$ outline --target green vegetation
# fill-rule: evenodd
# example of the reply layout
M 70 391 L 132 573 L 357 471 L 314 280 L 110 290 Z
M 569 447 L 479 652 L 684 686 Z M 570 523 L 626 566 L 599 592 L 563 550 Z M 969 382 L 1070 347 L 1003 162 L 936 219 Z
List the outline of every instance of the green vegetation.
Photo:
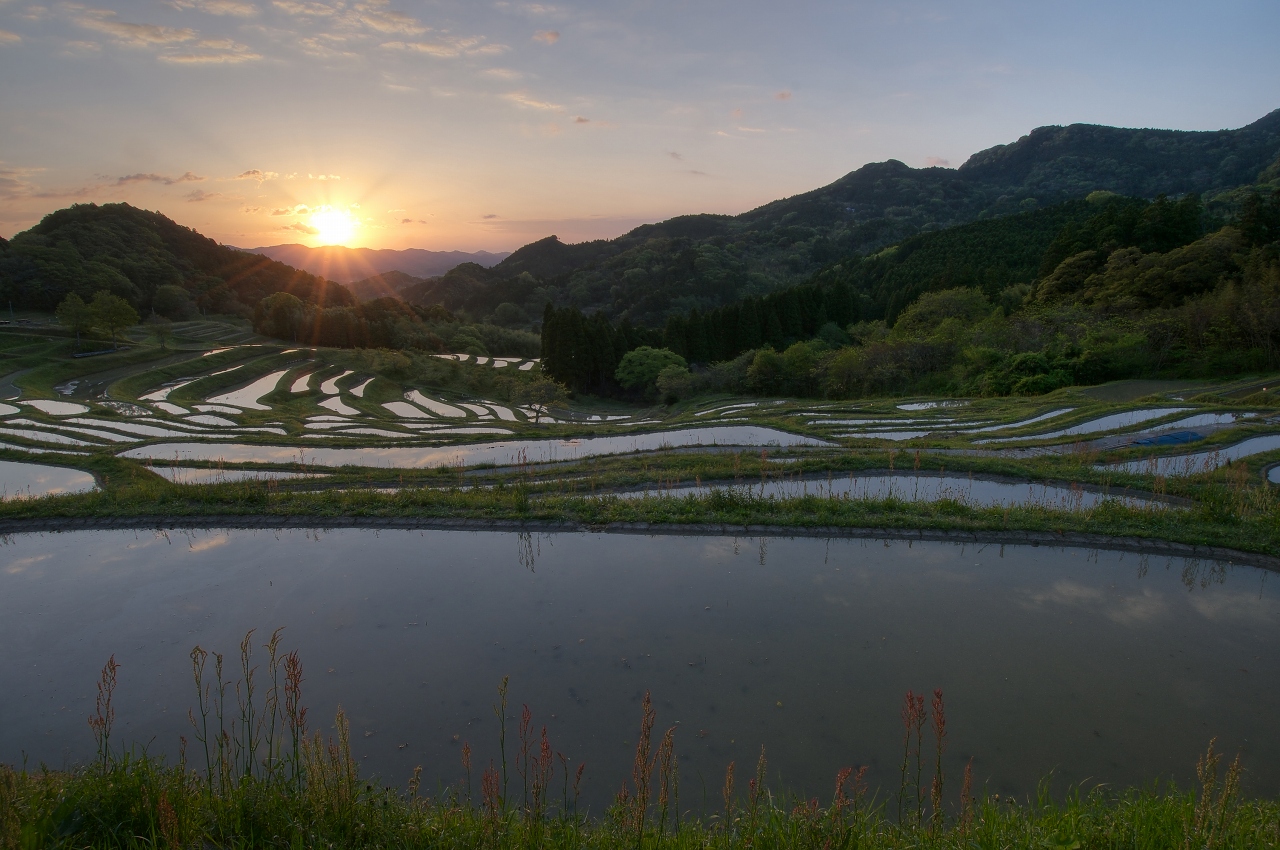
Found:
M 262 257 L 223 246 L 156 213 L 119 203 L 102 205 L 80 204 L 49 214 L 40 223 L 0 246 L 0 295 L 14 307 L 51 311 L 71 292 L 85 299 L 102 290 L 125 299 L 142 314 L 154 312 L 174 318 L 185 318 L 191 303 L 202 313 L 214 312 L 247 317 L 262 297 L 285 290 L 309 302 L 326 306 L 354 303 L 350 293 L 335 284 Z M 175 287 L 187 296 L 184 300 L 167 287 Z
M 98 746 L 93 764 L 65 771 L 0 768 L 0 847 L 390 847 L 770 847 L 957 848 L 980 847 L 1263 848 L 1280 844 L 1280 804 L 1241 796 L 1241 758 L 1224 767 L 1212 741 L 1196 766 L 1197 786 L 1185 791 L 1172 784 L 1117 792 L 1102 786 L 1075 789 L 1062 801 L 1052 799 L 1044 782 L 1036 799 L 1016 800 L 974 788 L 970 766 L 959 777 L 943 775 L 948 726 L 942 691 L 935 691 L 927 709 L 924 696 L 907 693 L 902 714 L 905 741 L 900 786 L 891 799 L 868 793 L 864 768 L 839 770 L 830 803 L 801 799 L 769 786 L 766 756 L 762 749 L 752 776 L 727 764 L 718 813 L 693 814 L 681 800 L 680 765 L 675 751 L 676 725 L 655 736 L 657 713 L 645 692 L 631 775 L 606 811 L 593 818 L 579 807 L 586 765 L 555 752 L 544 728 L 539 739 L 526 705 L 508 759 L 507 681 L 501 682 L 496 714 L 502 763 L 485 766 L 475 784 L 470 743 L 463 744 L 458 781 L 429 795 L 417 768 L 403 791 L 362 776 L 351 752 L 349 721 L 339 708 L 330 740 L 310 727 L 302 700 L 303 666 L 297 652 L 283 653 L 278 629 L 265 644 L 265 668 L 256 666 L 252 631 L 240 643 L 239 670 L 197 645 L 190 653 L 197 697 L 191 746 L 183 745 L 176 764 L 113 741 L 118 666 L 112 656 L 103 669 L 90 726 Z
M 1057 207 L 917 236 L 879 254 L 837 264 L 806 284 L 704 313 L 695 310 L 666 322 L 664 347 L 708 367 L 688 376 L 668 375 L 663 392 L 678 399 L 709 392 L 853 398 L 899 393 L 943 393 L 976 396 L 1044 394 L 1060 387 L 1129 378 L 1213 377 L 1272 369 L 1280 364 L 1280 193 L 1243 195 L 1240 214 L 1226 226 L 1205 213 L 1198 197 L 1146 202 L 1103 193 Z M 543 330 L 547 372 L 575 388 L 608 394 L 615 385 L 608 379 L 626 352 L 642 344 L 643 332 L 564 309 L 546 312 Z

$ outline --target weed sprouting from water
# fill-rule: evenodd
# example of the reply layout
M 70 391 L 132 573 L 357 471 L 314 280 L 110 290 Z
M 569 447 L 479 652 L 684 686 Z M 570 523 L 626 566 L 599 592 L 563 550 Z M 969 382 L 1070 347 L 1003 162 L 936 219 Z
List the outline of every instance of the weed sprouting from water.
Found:
M 1224 770 L 1214 740 L 1195 767 L 1199 784 L 1194 794 L 1169 790 L 1072 792 L 1062 804 L 1052 802 L 1045 783 L 1034 802 L 974 794 L 973 759 L 965 765 L 957 812 L 947 815 L 942 764 L 949 730 L 941 691 L 935 691 L 926 711 L 926 696 L 909 692 L 903 702 L 904 754 L 897 820 L 887 817 L 887 804 L 867 803 L 866 767 L 839 769 L 830 804 L 775 796 L 768 787 L 763 747 L 743 802 L 735 792 L 735 762 L 727 764 L 722 791 L 724 811 L 705 820 L 681 817 L 674 725 L 653 745 L 657 715 L 646 693 L 631 774 L 605 820 L 592 820 L 577 811 L 585 767 L 554 751 L 545 726 L 535 731 L 531 709 L 521 706 L 519 771 L 525 795 L 521 807 L 509 806 L 499 766 L 491 760 L 482 773 L 479 806 L 471 802 L 471 745 L 464 743 L 465 802 L 460 789 L 446 785 L 435 798 L 422 793 L 422 766 L 415 767 L 405 794 L 361 778 L 351 751 L 350 722 L 339 707 L 331 738 L 307 730 L 301 698 L 302 673 L 296 652 L 281 653 L 279 629 L 265 645 L 269 670 L 252 665 L 252 631 L 241 645 L 240 679 L 226 681 L 220 656 L 197 647 L 191 654 L 199 710 L 188 713 L 207 752 L 204 772 L 189 770 L 182 755 L 175 766 L 110 745 L 117 664 L 110 658 L 100 678 L 98 707 L 90 723 L 99 745 L 98 760 L 84 770 L 27 772 L 0 766 L 0 847 L 52 846 L 61 847 L 327 847 L 656 848 L 899 848 L 1180 846 L 1185 849 L 1274 846 L 1280 831 L 1280 803 L 1241 799 L 1239 756 Z M 922 737 L 926 721 L 933 720 L 935 759 L 932 783 L 923 785 Z M 507 693 L 505 679 L 494 709 L 504 733 Z M 563 791 L 557 808 L 549 792 L 558 778 Z M 259 687 L 251 687 L 245 676 L 257 669 Z M 215 664 L 210 677 L 205 665 L 212 653 Z

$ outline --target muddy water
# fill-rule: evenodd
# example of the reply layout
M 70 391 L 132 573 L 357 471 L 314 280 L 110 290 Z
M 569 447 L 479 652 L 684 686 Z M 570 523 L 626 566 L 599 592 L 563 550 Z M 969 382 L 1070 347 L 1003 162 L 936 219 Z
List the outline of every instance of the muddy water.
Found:
M 400 785 L 422 764 L 426 788 L 461 779 L 460 742 L 471 742 L 477 766 L 498 758 L 494 689 L 509 674 L 513 717 L 526 702 L 558 751 L 586 763 L 586 801 L 598 812 L 629 770 L 644 691 L 653 692 L 660 730 L 676 723 L 683 806 L 715 808 L 726 764 L 748 773 L 764 744 L 774 785 L 825 797 L 840 766 L 866 764 L 873 787 L 896 792 L 902 738 L 897 713 L 904 691 L 945 691 L 950 744 L 944 765 L 954 779 L 972 756 L 976 778 L 993 792 L 1027 794 L 1051 770 L 1059 792 L 1070 782 L 1142 783 L 1161 775 L 1190 779 L 1196 754 L 1215 735 L 1224 752 L 1242 751 L 1251 792 L 1274 794 L 1280 786 L 1280 732 L 1273 719 L 1280 704 L 1280 598 L 1275 577 L 1253 568 L 1086 550 L 853 540 L 419 531 L 348 531 L 98 532 L 12 536 L 0 554 L 0 761 L 60 764 L 90 757 L 94 746 L 84 719 L 92 712 L 96 672 L 111 653 L 120 663 L 116 738 L 174 754 L 194 697 L 187 654 L 195 643 L 233 656 L 245 629 L 285 626 L 285 646 L 300 649 L 307 670 L 304 692 L 315 727 L 326 730 L 339 703 L 351 716 L 356 757 L 364 769 Z M 515 720 L 508 729 L 508 752 L 517 747 Z

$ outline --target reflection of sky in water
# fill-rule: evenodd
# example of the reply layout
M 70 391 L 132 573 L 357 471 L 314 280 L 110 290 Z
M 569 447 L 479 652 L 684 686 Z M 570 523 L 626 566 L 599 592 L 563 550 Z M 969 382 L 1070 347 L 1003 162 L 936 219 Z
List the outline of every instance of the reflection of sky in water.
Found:
M 722 426 L 671 431 L 573 439 L 521 440 L 437 447 L 363 448 L 320 448 L 240 444 L 212 445 L 197 443 L 162 443 L 130 450 L 123 455 L 129 457 L 240 462 L 298 462 L 301 455 L 305 463 L 326 466 L 352 465 L 378 467 L 422 468 L 445 465 L 490 463 L 503 464 L 565 460 L 611 454 L 701 445 L 749 446 L 753 447 L 830 446 L 827 442 L 766 427 L 750 426 Z
M 0 498 L 6 499 L 34 497 L 53 494 L 85 492 L 97 488 L 91 473 L 63 467 L 7 461 L 0 461 Z
M 1232 461 L 1280 448 L 1280 434 L 1269 434 L 1248 439 L 1235 444 L 1195 453 L 1159 456 L 1109 465 L 1109 469 L 1122 469 L 1131 473 L 1173 476 L 1190 475 L 1213 471 L 1228 461 Z M 1270 480 L 1277 482 L 1276 478 L 1269 473 Z
M 157 535 L 129 531 L 15 536 L 0 554 L 0 761 L 85 759 L 93 747 L 86 725 L 97 670 L 112 652 L 121 663 L 117 737 L 173 754 L 193 697 L 187 654 L 194 644 L 233 655 L 244 629 L 286 626 L 285 645 L 301 650 L 306 670 L 305 694 L 316 726 L 327 731 L 338 703 L 349 712 L 360 764 L 399 784 L 421 763 L 429 786 L 460 779 L 459 742 L 470 741 L 482 766 L 498 754 L 491 706 L 500 677 L 511 675 L 512 716 L 527 702 L 559 751 L 588 763 L 585 784 L 597 812 L 629 769 L 642 693 L 653 690 L 660 731 L 677 722 L 684 805 L 715 807 L 725 765 L 752 765 L 763 743 L 779 784 L 825 796 L 839 766 L 868 763 L 873 785 L 895 788 L 900 731 L 897 712 L 903 692 L 944 688 L 949 714 L 948 770 L 956 777 L 972 755 L 977 778 L 994 792 L 1026 794 L 1052 769 L 1058 789 L 1085 779 L 1130 785 L 1164 774 L 1190 779 L 1196 755 L 1215 734 L 1223 751 L 1242 749 L 1251 788 L 1272 790 L 1280 779 L 1280 732 L 1270 720 L 1280 702 L 1280 597 L 1258 569 L 1086 550 L 853 540 L 406 531 L 239 531 Z
M 1107 493 L 1039 483 L 996 481 L 979 478 L 904 473 L 896 475 L 850 475 L 842 478 L 789 480 L 734 484 L 720 483 L 697 486 L 679 486 L 616 494 L 625 498 L 696 495 L 705 495 L 714 488 L 767 498 L 794 498 L 808 495 L 825 498 L 882 499 L 891 497 L 906 501 L 932 501 L 948 499 L 979 507 L 1025 505 L 1036 505 L 1057 509 L 1089 509 L 1109 498 L 1134 506 L 1163 504 L 1134 496 L 1119 488 Z

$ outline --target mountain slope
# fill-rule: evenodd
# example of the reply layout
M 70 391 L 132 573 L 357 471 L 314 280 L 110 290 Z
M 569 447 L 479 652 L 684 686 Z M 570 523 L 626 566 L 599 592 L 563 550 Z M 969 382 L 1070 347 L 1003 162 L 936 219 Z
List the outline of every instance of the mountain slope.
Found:
M 406 297 L 486 316 L 502 302 L 512 302 L 531 316 L 540 315 L 546 301 L 652 326 L 693 308 L 706 310 L 803 281 L 820 269 L 844 258 L 867 254 L 915 235 L 979 220 L 1034 210 L 1102 190 L 1150 199 L 1158 194 L 1202 193 L 1210 210 L 1230 208 L 1237 201 L 1232 191 L 1245 184 L 1280 182 L 1280 113 L 1279 109 L 1243 128 L 1208 132 L 1130 129 L 1084 125 L 1039 128 L 1015 142 L 976 153 L 960 168 L 912 168 L 896 160 L 868 164 L 825 187 L 767 204 L 737 216 L 684 216 L 634 230 L 613 240 L 567 245 L 552 236 L 523 247 L 491 269 L 458 269 L 456 285 L 439 283 L 405 292 Z
M 350 248 L 339 246 L 312 248 L 298 243 L 247 249 L 251 253 L 256 253 L 340 283 L 349 283 L 396 270 L 421 279 L 441 275 L 460 264 L 467 262 L 489 267 L 508 257 L 506 253 L 446 251 L 433 251 L 422 249 L 395 250 L 391 249 Z
M 157 213 L 119 204 L 80 204 L 49 214 L 34 227 L 14 236 L 7 245 L 0 245 L 0 295 L 20 307 L 52 310 L 68 293 L 75 292 L 88 300 L 98 290 L 107 290 L 130 301 L 143 315 L 151 311 L 186 313 L 195 309 L 248 316 L 261 299 L 276 292 L 288 292 L 307 302 L 328 305 L 350 304 L 355 299 L 341 286 L 259 255 L 248 254 L 218 243 Z

